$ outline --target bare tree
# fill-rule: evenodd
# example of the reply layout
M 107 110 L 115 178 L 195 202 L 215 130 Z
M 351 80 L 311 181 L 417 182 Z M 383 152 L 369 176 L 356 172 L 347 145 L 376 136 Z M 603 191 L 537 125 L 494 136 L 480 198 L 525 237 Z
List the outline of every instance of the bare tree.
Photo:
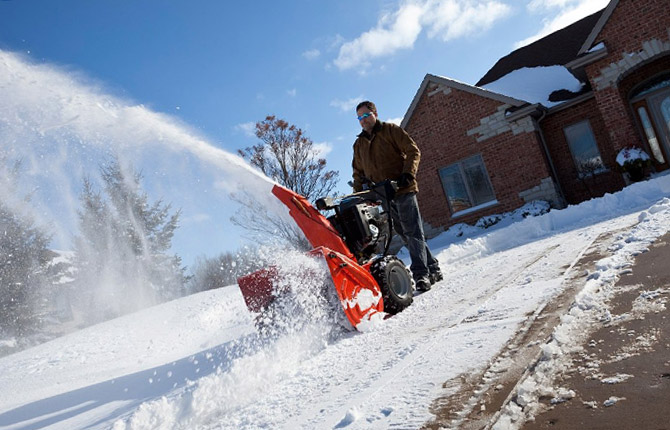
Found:
M 307 137 L 301 129 L 273 116 L 267 116 L 263 121 L 256 123 L 256 136 L 262 141 L 256 145 L 238 151 L 241 156 L 281 185 L 299 194 L 312 201 L 330 194 L 336 186 L 339 174 L 335 171 L 326 169 L 326 160 L 321 158 L 312 140 Z M 256 197 L 247 193 L 232 195 L 233 199 L 240 203 L 241 209 L 230 220 L 248 231 L 252 240 L 262 242 L 269 237 L 280 240 L 302 249 L 310 247 L 297 226 L 287 223 L 269 213 Z
M 240 155 L 272 179 L 312 201 L 330 194 L 336 186 L 338 178 L 338 172 L 331 170 L 326 170 L 326 160 L 319 157 L 319 153 L 312 140 L 305 136 L 302 130 L 284 120 L 268 115 L 263 121 L 256 123 L 256 130 L 255 134 L 262 142 L 258 144 L 238 151 Z

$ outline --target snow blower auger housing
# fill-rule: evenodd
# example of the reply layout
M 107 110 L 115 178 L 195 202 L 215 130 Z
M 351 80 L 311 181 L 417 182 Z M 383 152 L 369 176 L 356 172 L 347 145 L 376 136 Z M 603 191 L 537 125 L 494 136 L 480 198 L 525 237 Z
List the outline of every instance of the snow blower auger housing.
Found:
M 325 259 L 339 300 L 350 323 L 356 328 L 374 318 L 382 318 L 389 314 L 396 314 L 411 304 L 414 290 L 414 283 L 404 263 L 394 256 L 387 255 L 393 231 L 390 208 L 390 203 L 397 189 L 396 182 L 386 181 L 373 185 L 367 190 L 337 199 L 321 198 L 315 203 L 320 210 L 334 210 L 334 215 L 326 218 L 302 196 L 279 185 L 273 186 L 272 193 L 289 208 L 289 212 L 314 249 L 309 254 Z M 270 267 L 239 278 L 238 283 L 248 308 L 253 312 L 262 313 L 267 311 L 280 292 L 275 291 L 276 268 Z

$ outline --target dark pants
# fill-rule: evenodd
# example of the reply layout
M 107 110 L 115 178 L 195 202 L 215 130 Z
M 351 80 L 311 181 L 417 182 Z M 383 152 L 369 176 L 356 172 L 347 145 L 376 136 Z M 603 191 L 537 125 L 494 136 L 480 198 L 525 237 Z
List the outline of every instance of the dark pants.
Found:
M 426 243 L 423 230 L 422 221 L 415 193 L 397 195 L 391 204 L 391 212 L 396 233 L 401 237 L 410 254 L 411 262 L 410 268 L 414 277 L 415 281 L 423 280 L 428 280 L 429 273 L 439 271 L 439 263 L 432 255 Z

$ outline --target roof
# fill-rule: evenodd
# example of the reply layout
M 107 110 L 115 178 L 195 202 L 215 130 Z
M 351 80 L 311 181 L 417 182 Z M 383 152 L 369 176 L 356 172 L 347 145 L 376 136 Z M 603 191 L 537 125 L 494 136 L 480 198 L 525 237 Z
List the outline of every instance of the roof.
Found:
M 401 123 L 401 127 L 405 128 L 411 117 L 423 94 L 430 83 L 438 84 L 438 86 L 451 88 L 467 92 L 517 107 L 528 105 L 526 101 L 521 100 L 481 88 L 476 87 L 453 79 L 430 74 L 426 74 Z
M 475 86 L 482 86 L 498 80 L 516 70 L 544 66 L 565 65 L 577 57 L 587 38 L 591 37 L 593 31 L 603 14 L 603 9 L 547 36 L 517 50 L 502 58 L 477 82 Z M 588 83 L 585 75 L 579 76 L 579 70 L 575 75 L 581 82 Z
M 599 19 L 586 39 L 578 53 L 580 55 L 585 53 L 591 49 L 597 37 L 600 33 L 611 16 L 614 10 L 618 4 L 619 0 L 612 0 L 604 10 L 603 10 Z
M 532 100 L 522 100 L 519 96 L 511 97 L 482 87 L 495 82 L 522 69 L 546 69 L 555 66 L 560 66 L 565 69 L 566 74 L 572 74 L 581 85 L 581 89 L 575 90 L 564 88 L 558 88 L 548 94 L 548 102 L 559 103 L 570 100 L 574 100 L 578 97 L 591 91 L 591 87 L 584 70 L 580 67 L 571 68 L 566 65 L 578 58 L 586 46 L 588 50 L 618 3 L 618 0 L 612 0 L 606 8 L 532 43 L 516 50 L 499 60 L 474 86 L 451 79 L 431 74 L 427 74 L 412 101 L 403 119 L 401 126 L 406 127 L 422 95 L 430 83 L 435 83 L 440 86 L 462 90 L 511 105 L 511 112 L 530 105 L 536 106 Z

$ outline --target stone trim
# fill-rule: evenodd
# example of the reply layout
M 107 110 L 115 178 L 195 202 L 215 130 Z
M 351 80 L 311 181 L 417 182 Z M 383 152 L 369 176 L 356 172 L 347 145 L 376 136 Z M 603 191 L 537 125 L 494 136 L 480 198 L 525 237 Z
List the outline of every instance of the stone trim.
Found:
M 452 91 L 453 90 L 449 87 L 442 85 L 434 85 L 436 86 L 431 86 L 430 89 L 435 88 L 430 92 L 428 94 L 429 98 L 437 94 L 442 93 L 445 95 L 449 95 Z
M 527 102 L 467 84 L 451 79 L 430 74 L 426 74 L 421 84 L 401 122 L 401 127 L 406 128 L 421 97 L 427 89 L 434 90 L 434 85 L 466 92 L 490 99 L 513 106 L 524 106 Z M 439 94 L 433 91 L 430 95 Z
M 607 88 L 616 86 L 622 76 L 639 65 L 647 61 L 664 53 L 670 53 L 670 27 L 668 31 L 669 40 L 664 42 L 654 38 L 642 43 L 642 48 L 640 51 L 631 53 L 623 53 L 622 57 L 617 63 L 612 63 L 600 70 L 600 75 L 593 78 L 593 84 L 597 90 L 602 90 Z
M 520 198 L 521 198 L 527 203 L 538 200 L 543 200 L 549 202 L 552 207 L 561 209 L 560 208 L 564 207 L 562 200 L 558 192 L 556 185 L 551 177 L 547 177 L 542 179 L 539 185 L 523 191 L 518 194 Z
M 533 132 L 537 130 L 535 123 L 530 116 L 527 116 L 515 121 L 509 122 L 505 113 L 511 106 L 507 104 L 500 105 L 494 114 L 480 119 L 480 125 L 467 131 L 468 136 L 476 135 L 477 142 L 481 142 L 496 136 L 510 131 L 515 135 Z

